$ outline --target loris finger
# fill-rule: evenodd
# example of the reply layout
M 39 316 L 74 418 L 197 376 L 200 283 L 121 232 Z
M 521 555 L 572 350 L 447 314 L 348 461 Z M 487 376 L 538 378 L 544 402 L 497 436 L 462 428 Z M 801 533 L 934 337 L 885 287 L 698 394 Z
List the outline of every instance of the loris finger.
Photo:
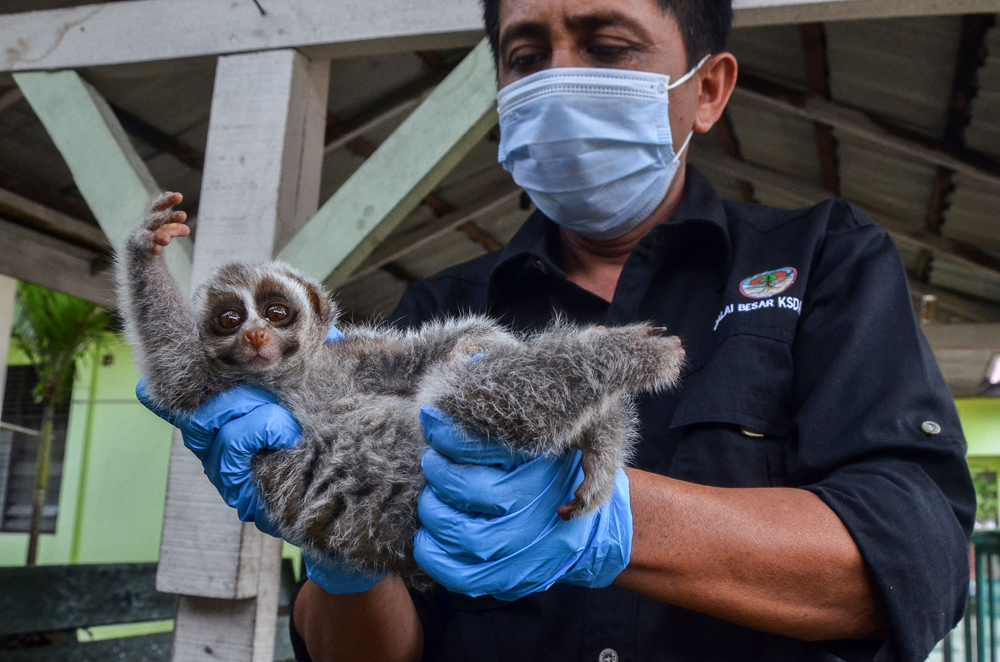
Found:
M 175 192 L 165 192 L 155 200 L 152 206 L 152 212 L 162 212 L 180 203 L 183 199 L 183 195 Z
M 190 234 L 190 228 L 182 223 L 171 223 L 162 226 L 154 231 L 153 238 L 154 243 L 166 247 L 173 238 L 186 236 Z

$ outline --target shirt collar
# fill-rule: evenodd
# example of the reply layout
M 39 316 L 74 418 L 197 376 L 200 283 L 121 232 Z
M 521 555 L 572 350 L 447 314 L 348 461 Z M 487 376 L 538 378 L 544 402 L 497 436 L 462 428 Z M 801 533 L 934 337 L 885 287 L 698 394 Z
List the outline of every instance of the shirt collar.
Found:
M 674 228 L 687 223 L 708 223 L 723 249 L 725 260 L 720 262 L 728 274 L 732 258 L 726 211 L 721 199 L 709 180 L 692 165 L 687 165 L 684 194 L 669 222 L 654 227 L 639 245 L 652 241 L 667 228 Z M 537 269 L 565 276 L 558 264 L 558 226 L 537 209 L 526 221 L 503 250 L 490 278 L 490 289 L 496 286 L 499 273 L 521 268 L 530 263 Z

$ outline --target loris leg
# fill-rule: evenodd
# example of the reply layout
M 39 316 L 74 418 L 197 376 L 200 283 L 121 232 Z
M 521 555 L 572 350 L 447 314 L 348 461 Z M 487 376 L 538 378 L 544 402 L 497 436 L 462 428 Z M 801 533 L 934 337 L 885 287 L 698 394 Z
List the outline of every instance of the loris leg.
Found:
M 600 413 L 583 430 L 574 445 L 582 451 L 581 465 L 586 477 L 576 489 L 574 499 L 557 510 L 564 519 L 586 514 L 598 508 L 611 496 L 618 470 L 627 463 L 636 439 L 636 415 L 631 400 L 626 397 L 609 403 L 607 410 Z
M 511 346 L 517 344 L 516 338 L 494 321 L 484 317 L 470 316 L 462 318 L 429 323 L 417 330 L 401 332 L 383 327 L 357 327 L 346 330 L 346 339 L 338 345 L 338 350 L 354 356 L 358 363 L 358 374 L 354 376 L 366 388 L 377 392 L 403 394 L 413 393 L 424 374 L 433 366 L 468 361 L 477 353 L 494 351 L 501 346 Z
M 544 332 L 526 342 L 499 348 L 478 362 L 461 362 L 439 366 L 428 375 L 421 391 L 421 399 L 438 407 L 469 428 L 482 431 L 538 454 L 559 455 L 579 438 L 581 429 L 620 394 L 653 391 L 671 384 L 677 378 L 683 355 L 678 339 L 659 336 L 657 329 L 642 324 L 611 329 L 590 328 L 581 331 L 570 327 L 563 327 Z
M 178 284 L 169 272 L 161 255 L 163 249 L 173 238 L 188 235 L 189 229 L 182 223 L 186 218 L 185 212 L 173 212 L 172 207 L 183 199 L 178 193 L 164 193 L 154 202 L 149 211 L 128 237 L 118 258 L 117 271 L 119 309 L 124 319 L 129 342 L 137 353 L 137 359 L 146 377 L 147 388 L 157 405 L 169 411 L 189 411 L 213 394 L 209 386 L 210 376 L 199 345 L 196 324 L 188 303 Z

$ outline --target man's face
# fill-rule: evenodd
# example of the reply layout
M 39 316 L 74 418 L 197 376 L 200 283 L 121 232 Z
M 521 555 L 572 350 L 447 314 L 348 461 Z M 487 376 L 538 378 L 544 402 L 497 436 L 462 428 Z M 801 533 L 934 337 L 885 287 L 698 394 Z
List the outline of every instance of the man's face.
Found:
M 498 81 L 501 88 L 535 72 L 551 68 L 580 67 L 597 67 L 636 70 L 669 75 L 674 81 L 687 72 L 688 64 L 684 41 L 679 27 L 672 14 L 663 11 L 657 0 L 502 0 L 500 7 Z M 673 135 L 682 141 L 691 128 L 697 104 L 696 86 L 689 83 L 673 90 L 670 95 L 670 118 Z
M 662 10 L 657 0 L 502 0 L 500 8 L 499 81 L 501 87 L 540 70 L 559 67 L 600 67 L 639 70 L 670 75 L 673 80 L 684 74 L 688 67 L 684 42 L 678 25 L 672 15 Z

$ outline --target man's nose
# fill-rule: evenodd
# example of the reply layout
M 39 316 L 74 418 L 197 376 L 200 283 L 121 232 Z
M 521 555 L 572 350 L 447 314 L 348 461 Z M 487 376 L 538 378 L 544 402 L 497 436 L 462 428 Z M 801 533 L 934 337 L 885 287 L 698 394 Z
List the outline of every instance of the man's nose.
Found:
M 578 48 L 576 48 L 573 42 L 555 45 L 552 52 L 550 60 L 550 68 L 571 68 L 585 67 L 589 66 L 587 62 L 582 56 Z
M 268 335 L 265 329 L 257 328 L 246 332 L 244 337 L 247 344 L 258 350 L 268 341 Z

